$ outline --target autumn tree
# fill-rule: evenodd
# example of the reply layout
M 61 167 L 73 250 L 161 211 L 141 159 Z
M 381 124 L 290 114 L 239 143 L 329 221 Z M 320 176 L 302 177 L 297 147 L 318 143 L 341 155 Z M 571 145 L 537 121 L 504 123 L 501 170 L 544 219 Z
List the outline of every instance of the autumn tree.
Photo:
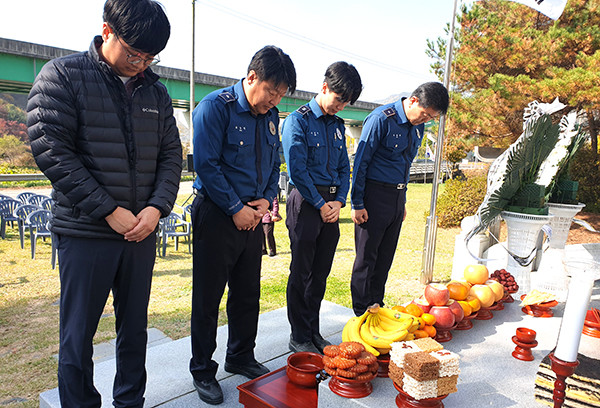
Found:
M 466 148 L 474 145 L 506 147 L 522 133 L 523 109 L 533 100 L 550 103 L 557 97 L 570 108 L 583 112 L 592 138 L 592 151 L 597 153 L 600 118 L 600 0 L 569 0 L 561 17 L 555 22 L 527 6 L 503 0 L 481 0 L 462 8 L 458 18 L 461 27 L 456 32 L 456 43 L 451 76 L 452 101 L 447 130 L 449 144 Z M 432 69 L 442 78 L 446 49 L 446 39 L 439 38 L 435 41 L 428 41 L 428 55 L 434 59 Z

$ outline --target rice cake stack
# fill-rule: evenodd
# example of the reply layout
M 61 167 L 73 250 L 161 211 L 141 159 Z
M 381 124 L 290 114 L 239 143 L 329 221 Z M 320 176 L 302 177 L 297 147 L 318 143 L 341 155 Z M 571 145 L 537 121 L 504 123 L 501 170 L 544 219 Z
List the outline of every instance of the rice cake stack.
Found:
M 437 342 L 429 337 L 417 340 L 392 343 L 390 352 L 389 377 L 407 394 L 418 400 L 422 399 L 433 398 L 455 392 L 459 373 L 459 357 L 456 353 L 446 350 Z

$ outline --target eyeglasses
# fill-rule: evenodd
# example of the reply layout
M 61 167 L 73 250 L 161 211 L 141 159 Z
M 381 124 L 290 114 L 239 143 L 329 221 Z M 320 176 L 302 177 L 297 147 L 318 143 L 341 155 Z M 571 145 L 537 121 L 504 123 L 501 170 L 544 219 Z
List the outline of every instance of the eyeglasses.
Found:
M 160 62 L 160 57 L 157 55 L 151 58 L 141 58 L 140 53 L 134 54 L 130 54 L 128 49 L 122 43 L 120 38 L 115 33 L 115 36 L 123 49 L 125 50 L 127 58 L 127 62 L 133 65 L 137 65 L 143 62 L 144 65 L 153 66 Z

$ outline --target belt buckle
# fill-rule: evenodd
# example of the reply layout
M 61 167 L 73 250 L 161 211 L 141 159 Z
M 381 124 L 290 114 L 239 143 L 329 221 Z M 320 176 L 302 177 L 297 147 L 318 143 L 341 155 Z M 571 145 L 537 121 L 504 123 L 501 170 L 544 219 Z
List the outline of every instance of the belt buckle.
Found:
M 335 194 L 337 190 L 337 186 L 330 186 L 329 189 L 329 193 L 331 194 Z
M 406 186 L 407 185 L 403 183 L 399 183 L 398 185 L 397 183 L 396 189 L 401 190 L 403 190 Z

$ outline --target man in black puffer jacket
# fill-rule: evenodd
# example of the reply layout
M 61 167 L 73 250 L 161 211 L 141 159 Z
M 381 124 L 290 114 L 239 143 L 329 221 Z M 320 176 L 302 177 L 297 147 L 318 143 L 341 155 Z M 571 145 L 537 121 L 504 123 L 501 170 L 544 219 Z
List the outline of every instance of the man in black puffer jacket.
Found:
M 147 312 L 155 254 L 156 230 L 159 218 L 170 214 L 179 188 L 182 159 L 181 145 L 170 99 L 165 87 L 148 67 L 158 61 L 157 54 L 165 47 L 170 35 L 170 25 L 161 5 L 152 0 L 108 0 L 104 7 L 102 35 L 94 38 L 89 51 L 55 59 L 45 65 L 33 84 L 28 103 L 28 130 L 33 154 L 39 167 L 52 182 L 55 205 L 51 228 L 57 236 L 61 286 L 60 313 L 59 393 L 62 407 L 101 407 L 101 398 L 93 383 L 92 340 L 109 293 L 113 292 L 117 339 L 117 369 L 113 393 L 114 407 L 143 407 L 146 380 L 145 361 L 147 337 Z

